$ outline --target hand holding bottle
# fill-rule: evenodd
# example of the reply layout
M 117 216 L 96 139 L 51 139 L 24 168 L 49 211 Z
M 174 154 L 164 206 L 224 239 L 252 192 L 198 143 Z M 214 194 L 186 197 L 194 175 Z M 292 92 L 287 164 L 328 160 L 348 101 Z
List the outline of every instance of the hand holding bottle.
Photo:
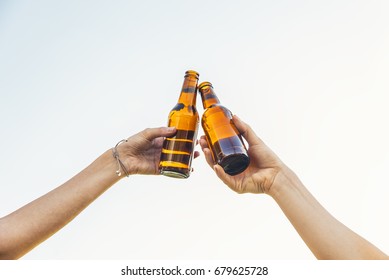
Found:
M 160 127 L 158 128 L 148 128 L 128 138 L 126 142 L 118 146 L 118 153 L 128 171 L 129 175 L 136 174 L 150 174 L 155 175 L 159 174 L 159 163 L 162 146 L 165 137 L 173 136 L 176 132 L 176 128 L 172 127 Z
M 289 170 L 275 154 L 264 143 L 255 133 L 250 126 L 245 123 L 236 116 L 233 116 L 233 120 L 236 126 L 239 131 L 249 144 L 248 152 L 250 159 L 250 163 L 247 169 L 238 175 L 232 176 L 226 174 L 221 166 L 215 164 L 205 136 L 200 137 L 200 145 L 204 153 L 207 162 L 215 171 L 218 177 L 229 187 L 237 193 L 269 193 L 272 188 L 277 184 L 281 184 L 280 180 L 286 177 L 283 175 Z

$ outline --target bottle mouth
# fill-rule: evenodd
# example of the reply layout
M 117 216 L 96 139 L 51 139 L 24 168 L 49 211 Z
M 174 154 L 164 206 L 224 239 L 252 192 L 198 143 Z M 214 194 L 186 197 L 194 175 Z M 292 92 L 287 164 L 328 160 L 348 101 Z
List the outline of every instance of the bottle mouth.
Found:
M 210 82 L 206 81 L 203 82 L 199 84 L 201 85 L 198 86 L 199 90 L 206 87 L 210 87 L 213 88 L 212 84 Z
M 185 77 L 190 76 L 196 76 L 194 77 L 198 79 L 199 77 L 199 73 L 193 70 L 187 70 L 185 73 Z

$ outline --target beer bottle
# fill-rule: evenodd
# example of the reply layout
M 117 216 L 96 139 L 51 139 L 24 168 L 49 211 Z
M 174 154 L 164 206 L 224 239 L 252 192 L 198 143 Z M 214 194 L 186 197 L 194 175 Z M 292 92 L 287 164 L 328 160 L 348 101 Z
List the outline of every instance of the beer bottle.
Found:
M 177 131 L 173 137 L 169 137 L 164 140 L 159 164 L 160 171 L 163 175 L 176 178 L 189 178 L 191 170 L 191 165 L 198 128 L 199 120 L 199 116 L 196 107 L 196 99 L 199 74 L 191 69 L 185 72 L 185 77 L 180 96 L 177 104 L 170 112 L 168 119 L 168 127 L 175 127 Z
M 236 175 L 244 171 L 248 167 L 250 160 L 244 143 L 240 134 L 232 120 L 232 114 L 230 110 L 221 105 L 218 98 L 214 92 L 212 84 L 209 82 L 204 82 L 199 85 L 199 90 L 201 95 L 204 111 L 201 122 L 209 146 L 215 163 L 219 164 L 228 175 Z

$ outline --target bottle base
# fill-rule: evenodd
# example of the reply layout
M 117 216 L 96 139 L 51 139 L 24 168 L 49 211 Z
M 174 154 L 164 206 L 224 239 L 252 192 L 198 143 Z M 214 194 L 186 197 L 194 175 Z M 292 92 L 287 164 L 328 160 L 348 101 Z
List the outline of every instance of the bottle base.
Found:
M 189 177 L 189 174 L 185 174 L 175 171 L 167 170 L 163 170 L 162 172 L 161 170 L 161 175 L 163 175 L 169 177 L 181 179 L 185 179 Z
M 226 173 L 232 176 L 237 175 L 243 172 L 248 166 L 250 162 L 250 158 L 243 154 L 234 154 L 236 155 L 231 155 L 224 158 L 219 164 L 223 168 Z

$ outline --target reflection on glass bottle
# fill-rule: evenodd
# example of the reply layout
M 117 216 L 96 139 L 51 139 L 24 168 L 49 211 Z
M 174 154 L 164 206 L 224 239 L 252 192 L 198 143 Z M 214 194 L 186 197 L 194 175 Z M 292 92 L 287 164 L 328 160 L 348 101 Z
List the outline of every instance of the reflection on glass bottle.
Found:
M 202 126 L 215 163 L 219 164 L 228 175 L 236 175 L 244 171 L 248 167 L 250 160 L 245 146 L 240 134 L 232 120 L 232 112 L 220 104 L 219 100 L 214 91 L 211 83 L 207 82 L 204 82 L 199 85 L 199 91 L 201 95 L 203 106 L 205 110 L 202 117 Z
M 168 119 L 168 126 L 177 128 L 177 133 L 172 137 L 166 138 L 164 141 L 161 154 L 159 167 L 162 175 L 177 178 L 186 178 L 190 177 L 192 159 L 197 135 L 199 120 L 199 116 L 196 107 L 196 99 L 199 74 L 191 69 L 185 72 L 185 77 L 180 96 L 177 104 L 170 112 Z

